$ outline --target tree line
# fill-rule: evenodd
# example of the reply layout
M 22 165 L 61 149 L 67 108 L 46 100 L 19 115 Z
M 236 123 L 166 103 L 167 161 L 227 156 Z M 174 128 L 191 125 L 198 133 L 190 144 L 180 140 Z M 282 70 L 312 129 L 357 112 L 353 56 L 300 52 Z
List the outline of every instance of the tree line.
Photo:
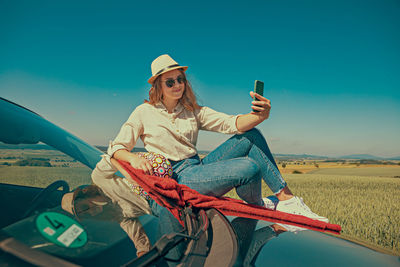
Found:
M 51 162 L 50 164 L 50 159 L 44 158 L 29 158 L 27 159 L 21 159 L 15 162 L 11 163 L 7 162 L 3 162 L 2 165 L 9 166 L 37 166 L 48 167 L 52 167 Z

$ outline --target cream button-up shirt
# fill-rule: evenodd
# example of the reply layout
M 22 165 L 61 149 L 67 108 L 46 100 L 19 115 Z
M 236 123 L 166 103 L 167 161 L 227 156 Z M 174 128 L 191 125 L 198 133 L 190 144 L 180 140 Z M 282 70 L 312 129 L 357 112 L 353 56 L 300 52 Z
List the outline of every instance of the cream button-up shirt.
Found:
M 197 154 L 196 144 L 199 130 L 204 130 L 230 134 L 240 133 L 236 126 L 236 120 L 238 116 L 228 115 L 224 113 L 218 112 L 208 107 L 202 107 L 193 112 L 186 109 L 179 103 L 172 113 L 168 112 L 164 105 L 160 102 L 154 106 L 148 103 L 141 104 L 134 110 L 128 119 L 122 126 L 120 131 L 115 139 L 111 141 L 108 150 L 108 154 L 112 157 L 115 152 L 121 149 L 131 151 L 140 137 L 143 142 L 146 150 L 164 155 L 168 159 L 175 161 L 186 159 Z

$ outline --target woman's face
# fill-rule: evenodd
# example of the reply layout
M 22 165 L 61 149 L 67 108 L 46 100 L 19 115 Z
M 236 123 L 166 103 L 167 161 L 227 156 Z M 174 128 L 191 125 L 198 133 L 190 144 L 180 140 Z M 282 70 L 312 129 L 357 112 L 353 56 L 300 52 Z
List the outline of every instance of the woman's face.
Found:
M 185 78 L 183 74 L 182 74 L 180 70 L 172 70 L 170 71 L 165 73 L 161 75 L 161 86 L 163 98 L 165 100 L 179 100 L 182 96 L 184 92 L 185 88 Z

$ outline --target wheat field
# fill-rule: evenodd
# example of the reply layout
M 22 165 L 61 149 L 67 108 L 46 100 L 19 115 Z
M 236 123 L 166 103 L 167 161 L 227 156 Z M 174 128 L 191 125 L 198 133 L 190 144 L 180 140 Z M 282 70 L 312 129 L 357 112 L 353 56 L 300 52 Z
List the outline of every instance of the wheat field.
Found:
M 349 238 L 364 243 L 373 247 L 385 249 L 396 255 L 400 255 L 400 179 L 396 178 L 332 175 L 306 174 L 284 174 L 284 177 L 293 193 L 298 196 L 302 197 L 307 205 L 316 213 L 328 217 L 331 223 L 342 225 L 342 231 L 341 235 L 345 238 Z M 273 194 L 263 182 L 263 196 L 267 196 Z M 232 191 L 226 194 L 231 197 L 237 198 L 236 192 Z
M 27 166 L 11 166 L 13 167 L 0 166 L 0 183 L 4 183 L 37 187 L 46 187 L 52 183 L 58 180 L 63 180 L 67 181 L 71 189 L 73 189 L 80 185 L 92 183 L 91 178 L 91 171 L 89 168 L 82 165 L 82 167 L 49 167 Z

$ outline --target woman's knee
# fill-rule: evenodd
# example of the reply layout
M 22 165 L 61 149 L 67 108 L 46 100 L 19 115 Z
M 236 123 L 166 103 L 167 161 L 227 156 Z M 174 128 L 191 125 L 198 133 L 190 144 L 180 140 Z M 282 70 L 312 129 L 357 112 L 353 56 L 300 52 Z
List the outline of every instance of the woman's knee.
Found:
M 255 144 L 261 142 L 266 142 L 264 137 L 260 130 L 256 128 L 254 128 L 241 134 L 239 134 L 235 135 L 235 137 L 240 139 L 244 139 L 248 140 L 250 144 Z
M 243 176 L 243 177 L 239 186 L 236 186 L 236 191 L 239 197 L 245 201 L 251 204 L 260 205 L 262 204 L 261 199 L 261 171 L 255 161 L 250 158 L 246 158 L 247 164 L 248 164 L 247 171 L 247 176 Z
M 238 169 L 239 167 L 241 173 L 241 177 L 244 179 L 244 183 L 248 183 L 257 180 L 261 179 L 261 171 L 256 161 L 248 157 L 246 157 L 241 159 L 238 163 Z
M 252 140 L 257 140 L 264 139 L 264 137 L 260 130 L 256 128 L 254 128 L 244 133 L 245 137 Z

